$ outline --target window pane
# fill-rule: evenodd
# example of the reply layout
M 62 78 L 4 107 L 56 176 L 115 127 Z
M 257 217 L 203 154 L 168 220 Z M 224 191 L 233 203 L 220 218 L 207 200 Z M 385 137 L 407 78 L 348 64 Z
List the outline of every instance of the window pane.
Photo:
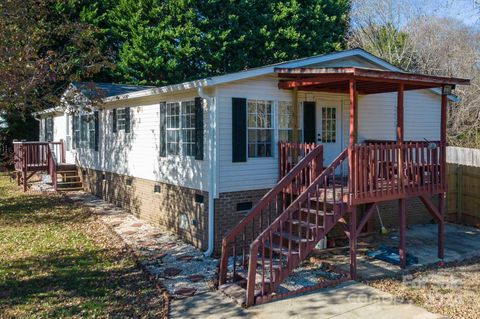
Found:
M 337 128 L 336 124 L 336 108 L 322 107 L 322 143 L 335 143 L 336 141 L 336 132 Z
M 265 100 L 248 100 L 247 104 L 248 106 L 248 157 L 262 157 L 271 156 L 272 130 L 272 108 L 273 102 Z

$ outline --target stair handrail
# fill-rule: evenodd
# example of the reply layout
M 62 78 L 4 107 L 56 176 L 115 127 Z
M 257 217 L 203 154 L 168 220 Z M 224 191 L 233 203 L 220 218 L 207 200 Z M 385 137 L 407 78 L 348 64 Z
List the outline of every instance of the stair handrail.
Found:
M 303 192 L 257 237 L 250 245 L 250 251 L 248 268 L 248 272 L 246 304 L 248 306 L 253 304 L 254 300 L 256 273 L 257 258 L 260 243 L 265 240 L 265 237 L 271 233 L 273 228 L 276 229 L 272 231 L 276 231 L 281 223 L 285 222 L 289 215 L 305 201 L 311 192 L 318 187 L 323 185 L 330 172 L 334 174 L 339 165 L 347 158 L 348 152 L 348 148 L 345 148 L 329 166 L 323 170 Z
M 253 219 L 261 214 L 263 209 L 280 193 L 300 175 L 305 168 L 312 164 L 314 164 L 315 177 L 319 175 L 323 168 L 323 145 L 320 144 L 312 150 L 292 168 L 292 170 L 281 179 L 278 182 L 273 188 L 268 191 L 250 211 L 234 228 L 229 231 L 222 241 L 222 253 L 220 261 L 219 278 L 219 283 L 220 285 L 225 283 L 228 270 L 228 253 L 229 247 L 233 242 L 236 236 L 238 236 Z

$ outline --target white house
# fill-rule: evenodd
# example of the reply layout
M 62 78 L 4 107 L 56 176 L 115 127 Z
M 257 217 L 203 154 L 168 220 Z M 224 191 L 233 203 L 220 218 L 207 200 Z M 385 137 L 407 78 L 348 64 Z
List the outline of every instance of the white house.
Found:
M 444 144 L 444 128 L 446 95 L 455 84 L 468 84 L 466 80 L 431 77 L 406 73 L 360 48 L 275 64 L 239 72 L 161 87 L 140 87 L 110 84 L 98 84 L 93 88 L 104 93 L 102 100 L 90 109 L 58 107 L 38 113 L 41 140 L 64 141 L 66 163 L 74 164 L 82 173 L 83 188 L 119 205 L 128 207 L 141 217 L 163 226 L 209 253 L 220 252 L 222 239 L 259 201 L 297 161 L 292 159 L 302 152 L 304 145 L 284 150 L 290 154 L 280 154 L 278 141 L 322 144 L 323 167 L 328 167 L 339 154 L 344 154 L 342 174 L 349 180 L 343 185 L 349 208 L 363 205 L 365 213 L 371 213 L 369 204 L 378 204 L 387 223 L 398 223 L 397 205 L 407 207 L 408 222 L 428 221 L 431 217 L 418 204 L 420 200 L 404 200 L 412 196 L 443 194 L 445 187 L 440 166 Z M 64 95 L 80 91 L 80 100 L 88 102 L 89 92 L 85 83 L 73 83 Z M 374 189 L 372 181 L 380 178 L 400 187 L 402 191 Z M 312 183 L 317 175 L 304 179 L 296 194 L 292 187 L 287 206 Z M 418 156 L 434 148 L 438 150 L 424 166 Z M 294 163 L 282 174 L 281 157 Z M 355 145 L 378 145 L 366 151 L 353 149 Z M 268 228 L 271 220 L 256 223 L 261 232 Z M 356 181 L 353 168 L 358 176 L 366 166 L 365 175 Z M 400 142 L 407 151 L 394 153 Z M 399 174 L 401 165 L 405 166 L 405 175 Z M 248 230 L 254 240 L 258 232 Z M 333 171 L 336 176 L 341 173 L 337 166 Z M 440 170 L 428 175 L 430 168 Z M 427 186 L 438 187 L 425 192 Z M 299 176 L 289 181 L 301 181 Z

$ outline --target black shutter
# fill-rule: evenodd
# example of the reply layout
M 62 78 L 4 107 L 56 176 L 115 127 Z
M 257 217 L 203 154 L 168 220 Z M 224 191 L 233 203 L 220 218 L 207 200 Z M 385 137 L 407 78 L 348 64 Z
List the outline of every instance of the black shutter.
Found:
M 130 111 L 130 107 L 126 107 L 125 110 L 125 133 L 129 133 L 130 132 L 131 124 L 130 118 L 131 120 Z
M 247 158 L 247 133 L 246 126 L 247 128 L 246 117 L 246 98 L 232 98 L 232 162 L 246 162 Z
M 315 106 L 315 102 L 304 102 L 303 105 L 303 120 L 304 124 L 303 129 L 304 133 L 303 140 L 304 143 L 315 143 L 316 141 L 316 125 Z
M 160 102 L 160 112 L 159 116 L 160 120 L 160 134 L 159 139 L 160 143 L 159 147 L 160 151 L 160 156 L 165 158 L 166 154 L 166 102 Z
M 72 145 L 72 149 L 76 149 L 77 147 L 77 134 L 76 130 L 77 122 L 77 115 L 73 115 L 72 118 L 72 138 L 73 142 Z
M 48 137 L 48 127 L 47 118 L 45 118 L 44 120 L 43 118 L 44 132 L 44 142 L 47 142 L 48 140 L 47 141 Z
M 94 113 L 94 135 L 95 133 L 94 142 L 94 150 L 97 151 L 99 150 L 99 113 L 100 112 L 96 111 Z
M 203 160 L 204 146 L 204 128 L 203 113 L 202 98 L 196 96 L 195 101 L 195 142 L 196 148 L 195 159 L 199 160 Z
M 118 110 L 114 109 L 112 111 L 112 117 L 113 125 L 112 130 L 115 134 L 117 131 L 117 111 Z

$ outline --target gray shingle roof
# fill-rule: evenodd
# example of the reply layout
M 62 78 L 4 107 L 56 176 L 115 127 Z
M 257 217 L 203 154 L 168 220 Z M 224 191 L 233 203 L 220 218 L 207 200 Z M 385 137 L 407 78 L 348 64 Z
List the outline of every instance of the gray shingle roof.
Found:
M 104 83 L 84 82 L 73 82 L 72 84 L 84 94 L 88 97 L 91 97 L 92 94 L 98 95 L 102 97 L 108 97 L 130 93 L 145 90 L 153 87 L 151 86 L 140 86 L 121 84 Z

